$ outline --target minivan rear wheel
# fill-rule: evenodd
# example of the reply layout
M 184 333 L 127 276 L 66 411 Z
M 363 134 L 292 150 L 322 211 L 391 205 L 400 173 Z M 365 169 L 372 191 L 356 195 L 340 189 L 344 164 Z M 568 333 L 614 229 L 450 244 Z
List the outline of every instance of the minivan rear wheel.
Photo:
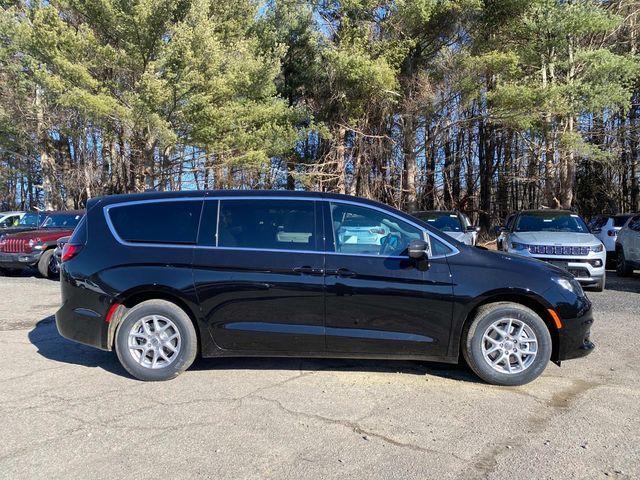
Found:
M 479 308 L 473 320 L 467 327 L 463 345 L 463 355 L 469 366 L 481 379 L 491 384 L 510 386 L 522 385 L 533 381 L 543 372 L 550 360 L 552 348 L 550 333 L 544 321 L 532 310 L 520 304 L 508 302 L 500 302 L 485 305 Z
M 116 353 L 122 365 L 132 376 L 145 381 L 162 381 L 175 378 L 192 364 L 197 354 L 197 334 L 190 318 L 179 306 L 164 300 L 149 300 L 136 305 L 128 311 L 118 328 L 115 341 Z

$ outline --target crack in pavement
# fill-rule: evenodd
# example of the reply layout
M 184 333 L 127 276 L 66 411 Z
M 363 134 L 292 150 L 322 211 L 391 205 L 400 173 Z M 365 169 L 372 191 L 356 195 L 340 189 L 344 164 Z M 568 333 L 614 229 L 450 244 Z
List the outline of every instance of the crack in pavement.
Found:
M 360 435 L 378 439 L 385 443 L 401 448 L 404 448 L 423 453 L 431 453 L 448 456 L 467 463 L 470 460 L 450 452 L 445 452 L 435 449 L 424 447 L 410 443 L 405 443 L 379 433 L 365 429 L 356 422 L 345 420 L 331 418 L 316 414 L 308 413 L 290 409 L 284 406 L 280 401 L 259 395 L 255 395 L 250 398 L 258 399 L 277 406 L 279 409 L 288 414 L 315 420 L 326 424 L 340 426 L 347 428 Z

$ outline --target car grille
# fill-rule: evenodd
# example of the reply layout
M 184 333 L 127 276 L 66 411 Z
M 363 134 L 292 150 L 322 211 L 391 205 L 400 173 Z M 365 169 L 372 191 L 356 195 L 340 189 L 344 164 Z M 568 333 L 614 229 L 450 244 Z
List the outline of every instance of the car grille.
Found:
M 24 239 L 8 238 L 4 239 L 4 245 L 1 247 L 1 251 L 8 253 L 22 253 L 26 252 L 26 248 L 28 241 Z
M 532 254 L 562 255 L 571 256 L 584 256 L 588 255 L 590 251 L 590 247 L 578 246 L 564 246 L 542 245 L 529 245 L 529 252 Z

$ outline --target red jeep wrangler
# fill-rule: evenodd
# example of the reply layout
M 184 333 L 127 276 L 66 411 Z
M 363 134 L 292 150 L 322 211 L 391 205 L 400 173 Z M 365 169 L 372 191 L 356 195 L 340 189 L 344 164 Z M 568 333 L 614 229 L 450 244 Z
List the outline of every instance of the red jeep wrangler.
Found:
M 37 267 L 40 274 L 46 278 L 56 276 L 58 272 L 58 265 L 53 256 L 58 238 L 70 235 L 85 213 L 84 211 L 66 211 L 64 212 L 50 212 L 38 229 L 19 233 L 4 235 L 0 238 L 0 274 L 9 275 L 26 268 Z

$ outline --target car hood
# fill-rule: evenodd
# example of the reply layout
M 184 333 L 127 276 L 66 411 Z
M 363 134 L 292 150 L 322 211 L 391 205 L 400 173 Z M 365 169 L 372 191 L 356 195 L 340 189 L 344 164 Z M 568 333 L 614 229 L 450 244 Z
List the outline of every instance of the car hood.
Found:
M 472 252 L 474 258 L 485 267 L 495 266 L 497 261 L 501 266 L 520 271 L 529 271 L 532 269 L 543 272 L 550 276 L 555 276 L 567 278 L 574 278 L 567 271 L 561 268 L 544 261 L 529 257 L 498 251 L 490 250 L 474 247 L 467 247 L 467 251 Z
M 56 240 L 64 236 L 71 235 L 74 229 L 63 229 L 65 228 L 57 229 L 52 228 L 50 229 L 41 229 L 21 232 L 15 234 L 7 235 L 7 238 L 28 239 L 38 238 L 42 241 L 49 241 Z
M 461 242 L 464 242 L 465 238 L 465 233 L 463 232 L 442 232 L 444 233 L 450 237 Z
M 600 242 L 595 236 L 590 233 L 560 232 L 514 232 L 511 237 L 511 241 L 527 244 L 544 245 L 579 246 L 589 246 Z

